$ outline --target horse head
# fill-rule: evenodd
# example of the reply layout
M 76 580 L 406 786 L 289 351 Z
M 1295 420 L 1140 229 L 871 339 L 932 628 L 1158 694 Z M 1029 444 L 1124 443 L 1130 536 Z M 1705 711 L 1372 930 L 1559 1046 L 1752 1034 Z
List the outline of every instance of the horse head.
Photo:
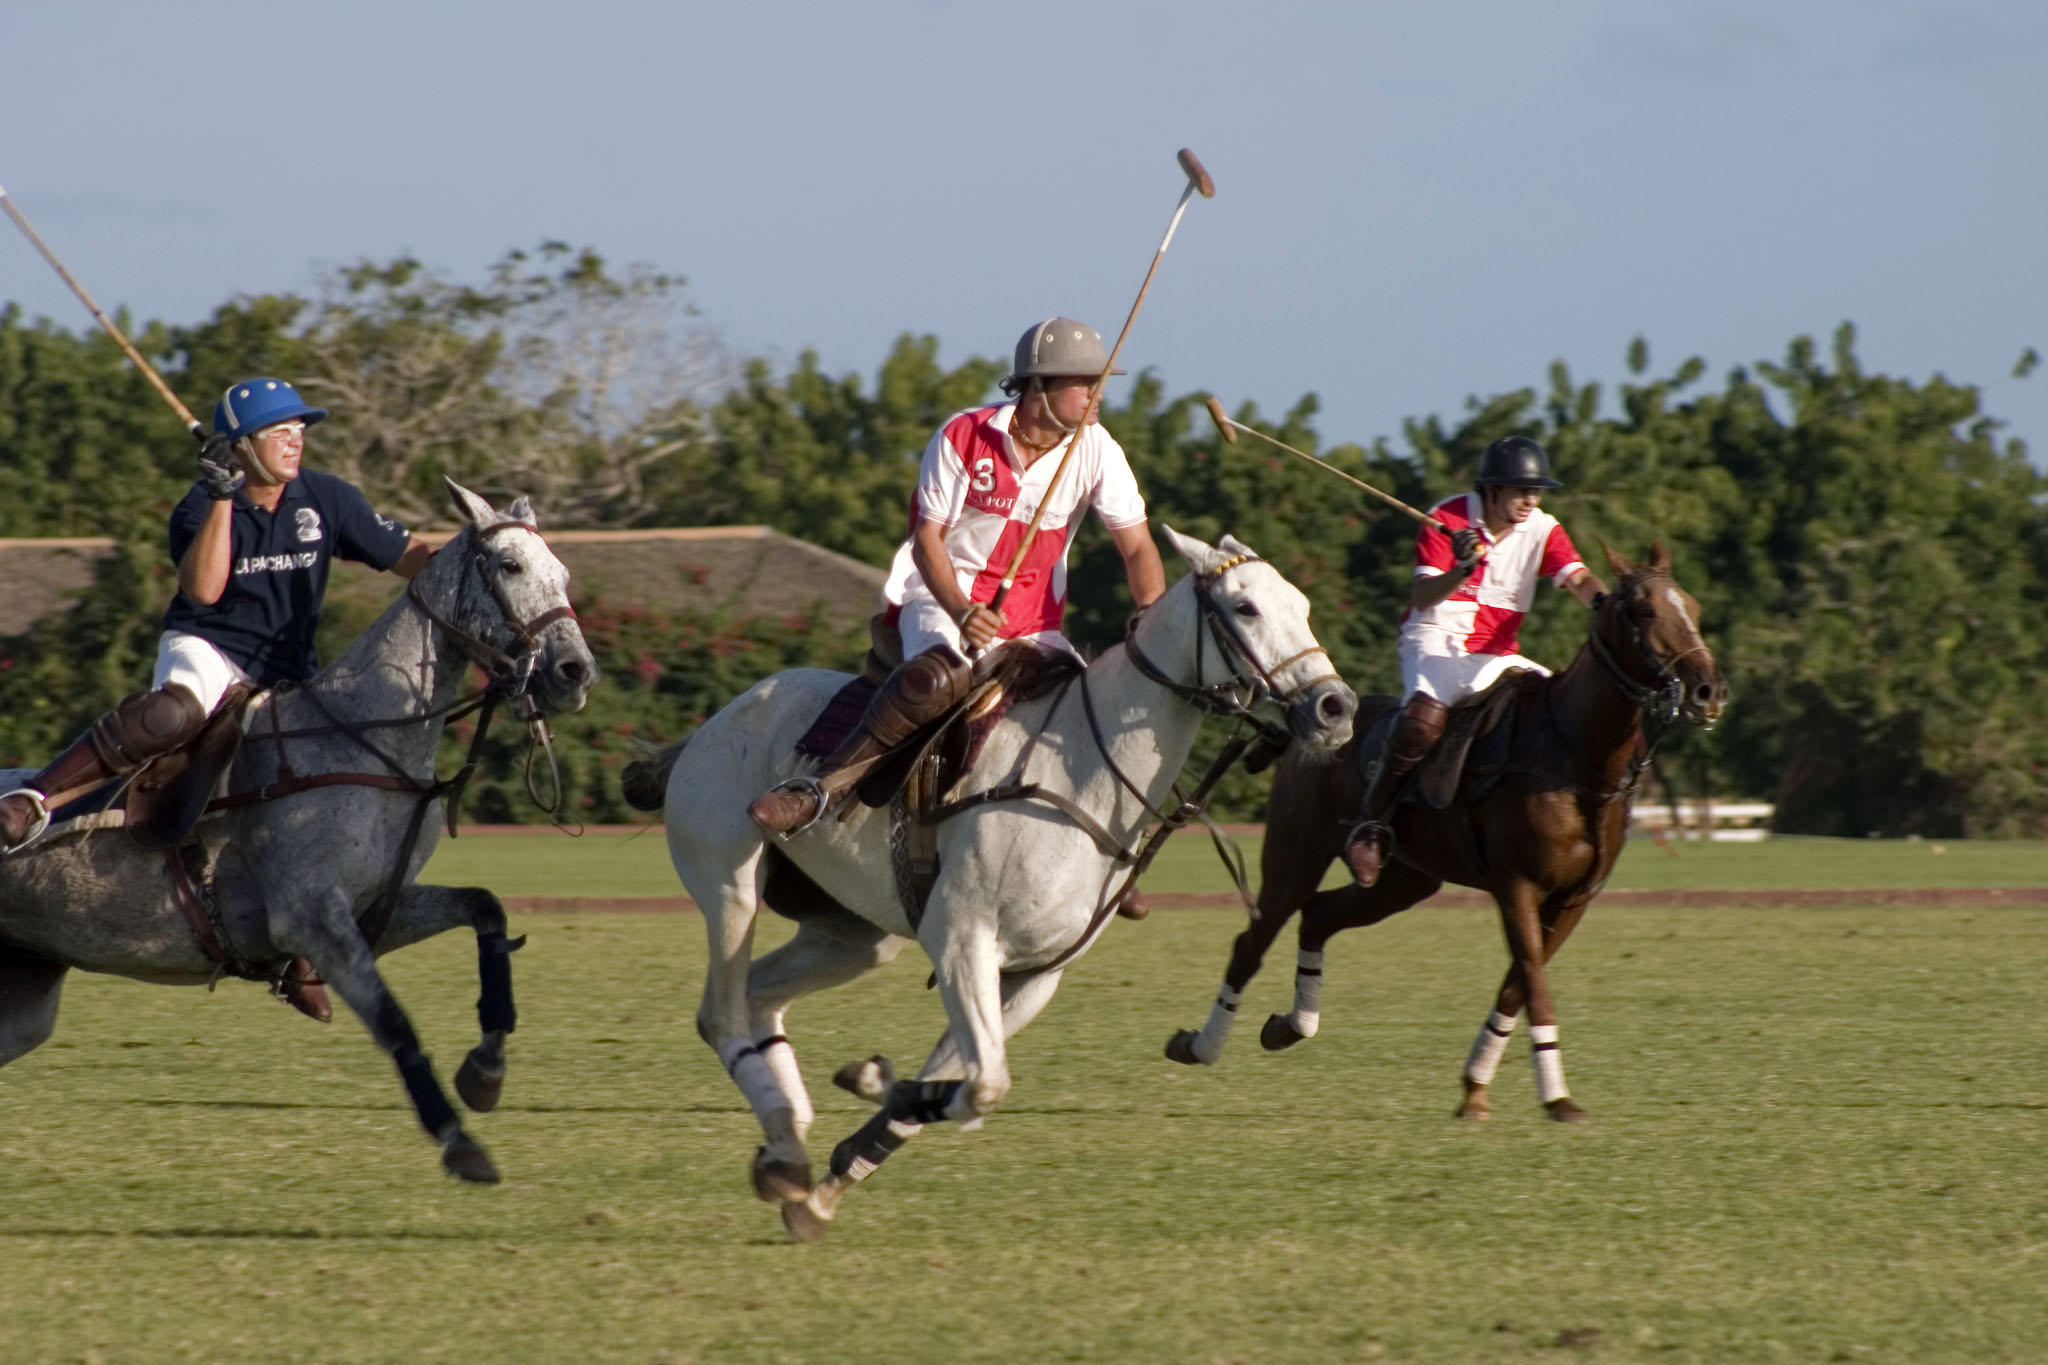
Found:
M 501 512 L 452 480 L 444 480 L 454 505 L 466 524 L 433 558 L 412 587 L 412 600 L 509 694 L 530 696 L 543 714 L 580 711 L 600 673 L 568 602 L 568 571 L 540 536 L 529 499 L 520 496 Z
M 1594 634 L 1617 666 L 1617 677 L 1650 698 L 1645 707 L 1662 707 L 1667 714 L 1709 728 L 1719 719 L 1727 699 L 1727 683 L 1701 633 L 1699 605 L 1673 578 L 1669 553 L 1661 542 L 1652 543 L 1647 561 L 1634 564 L 1608 547 L 1605 553 L 1618 581 L 1596 615 Z
M 1332 752 L 1349 740 L 1358 699 L 1337 674 L 1308 625 L 1309 600 L 1256 552 L 1227 534 L 1216 547 L 1163 526 L 1164 534 L 1192 570 L 1146 611 L 1131 635 L 1132 658 L 1158 681 L 1196 705 L 1223 714 L 1248 715 L 1269 723 L 1281 720 L 1309 753 Z M 1167 662 L 1162 670 L 1146 666 L 1146 653 Z M 1147 648 L 1138 648 L 1142 632 Z

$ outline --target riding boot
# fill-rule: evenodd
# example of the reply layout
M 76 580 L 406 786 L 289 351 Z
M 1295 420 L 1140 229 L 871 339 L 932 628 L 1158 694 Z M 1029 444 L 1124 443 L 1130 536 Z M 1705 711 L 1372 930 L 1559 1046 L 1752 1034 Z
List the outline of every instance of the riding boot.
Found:
M 749 815 L 767 833 L 786 836 L 804 829 L 887 755 L 965 698 L 972 668 L 948 646 L 938 644 L 891 671 L 870 702 L 857 727 L 812 777 L 797 778 L 779 785 L 750 803 Z
M 1410 697 L 1392 727 L 1362 805 L 1360 819 L 1348 837 L 1344 854 L 1358 886 L 1371 887 L 1377 880 L 1392 844 L 1391 814 L 1409 775 L 1421 764 L 1442 734 L 1449 709 L 1442 702 L 1418 692 Z
M 275 994 L 301 1012 L 319 1022 L 331 1022 L 332 1008 L 322 980 L 309 960 L 303 957 L 293 957 L 275 984 Z
M 181 684 L 167 684 L 164 688 L 132 694 L 100 719 L 50 764 L 17 789 L 0 795 L 0 853 L 12 853 L 32 842 L 47 828 L 50 809 L 104 782 L 132 775 L 148 762 L 195 735 L 208 717 L 195 695 Z

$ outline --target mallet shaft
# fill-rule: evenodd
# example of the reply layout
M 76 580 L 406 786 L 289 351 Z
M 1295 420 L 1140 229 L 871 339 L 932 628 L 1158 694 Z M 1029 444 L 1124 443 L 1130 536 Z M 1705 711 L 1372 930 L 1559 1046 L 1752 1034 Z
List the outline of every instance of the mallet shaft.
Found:
M 157 392 L 196 436 L 204 437 L 200 424 L 122 332 L 104 313 L 83 287 L 47 245 L 1 187 L 0 206 L 59 275 Z

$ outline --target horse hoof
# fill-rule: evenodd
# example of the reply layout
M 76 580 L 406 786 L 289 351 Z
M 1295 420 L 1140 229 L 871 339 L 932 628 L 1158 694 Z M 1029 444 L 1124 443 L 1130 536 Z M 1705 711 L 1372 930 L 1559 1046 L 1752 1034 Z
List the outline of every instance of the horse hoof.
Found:
M 494 1071 L 487 1069 L 478 1059 L 476 1051 L 472 1051 L 465 1058 L 453 1078 L 455 1090 L 464 1104 L 474 1112 L 487 1113 L 495 1109 L 501 1097 L 505 1071 L 502 1065 Z
M 1193 1044 L 1199 1035 L 1196 1031 L 1184 1029 L 1176 1032 L 1169 1040 L 1165 1048 L 1165 1054 L 1168 1059 L 1185 1065 L 1210 1065 L 1214 1063 L 1205 1062 L 1194 1050 Z
M 1566 1123 L 1581 1123 L 1589 1121 L 1590 1114 L 1568 1097 L 1548 1102 L 1546 1108 L 1549 1117 L 1554 1121 Z
M 1275 1014 L 1270 1016 L 1261 1030 L 1260 1041 L 1263 1048 L 1268 1051 L 1282 1051 L 1305 1039 L 1306 1035 L 1296 1029 L 1288 1015 Z
M 769 1158 L 764 1146 L 757 1149 L 751 1169 L 751 1179 L 755 1195 L 764 1202 L 800 1203 L 808 1200 L 813 1192 L 809 1164 Z
M 1460 1106 L 1454 1113 L 1453 1117 L 1461 1121 L 1484 1122 L 1492 1117 L 1487 1087 L 1467 1079 L 1464 1083 L 1465 1096 Z
M 497 1184 L 502 1178 L 482 1146 L 464 1133 L 459 1133 L 443 1149 L 442 1164 L 449 1173 L 467 1182 L 483 1184 Z
M 894 1083 L 895 1077 L 892 1063 L 885 1057 L 877 1055 L 864 1060 L 850 1062 L 841 1067 L 832 1078 L 835 1085 L 870 1103 L 880 1105 L 885 1101 Z
M 814 1243 L 822 1239 L 828 1226 L 829 1220 L 817 1212 L 808 1200 L 783 1203 L 781 1212 L 784 1225 L 792 1240 L 799 1243 Z

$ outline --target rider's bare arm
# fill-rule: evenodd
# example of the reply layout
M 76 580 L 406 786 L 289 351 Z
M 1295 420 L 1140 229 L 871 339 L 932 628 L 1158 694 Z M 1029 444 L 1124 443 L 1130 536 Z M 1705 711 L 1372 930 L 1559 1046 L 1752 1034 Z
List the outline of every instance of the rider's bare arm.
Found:
M 1165 587 L 1163 565 L 1147 522 L 1141 521 L 1130 526 L 1110 530 L 1111 538 L 1123 560 L 1129 588 L 1136 608 L 1142 609 L 1163 594 Z
M 1471 568 L 1454 567 L 1445 572 L 1417 577 L 1412 583 L 1410 605 L 1415 612 L 1425 611 L 1443 602 L 1465 583 L 1471 572 Z
M 1602 581 L 1588 570 L 1582 568 L 1564 584 L 1564 588 L 1589 607 L 1593 605 L 1596 598 L 1606 590 Z
M 389 571 L 408 580 L 416 577 L 425 567 L 433 552 L 432 547 L 414 535 L 398 560 Z
M 228 585 L 232 554 L 231 534 L 233 499 L 225 498 L 212 502 L 199 532 L 178 564 L 179 588 L 186 596 L 203 605 L 211 605 L 219 600 Z
M 959 588 L 955 569 L 945 542 L 946 526 L 920 516 L 911 537 L 912 558 L 927 588 L 945 611 L 960 623 L 967 643 L 977 649 L 984 648 L 998 636 L 1004 620 L 1001 611 L 985 605 L 968 615 L 969 599 Z

